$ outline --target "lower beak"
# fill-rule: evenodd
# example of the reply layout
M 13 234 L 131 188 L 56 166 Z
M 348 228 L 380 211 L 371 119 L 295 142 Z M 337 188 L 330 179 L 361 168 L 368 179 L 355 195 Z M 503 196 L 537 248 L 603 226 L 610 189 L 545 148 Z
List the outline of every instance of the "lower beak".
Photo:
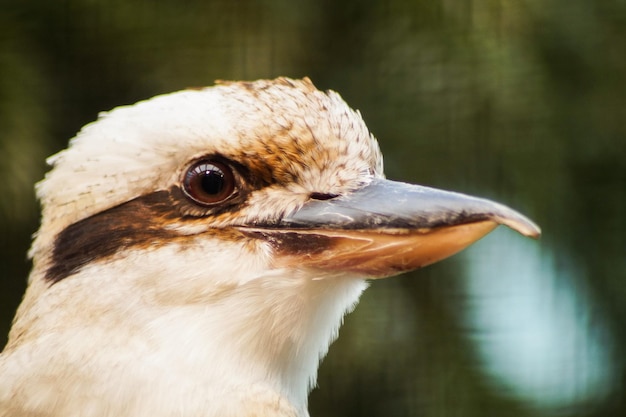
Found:
M 379 179 L 375 179 L 367 185 L 348 194 L 327 200 L 311 200 L 295 212 L 280 219 L 276 224 L 244 229 L 244 233 L 266 240 L 274 247 L 276 267 L 303 266 L 335 271 L 352 272 L 374 278 L 380 278 L 415 269 L 438 261 L 456 253 L 490 232 L 499 224 L 505 225 L 526 236 L 537 238 L 540 234 L 540 228 L 526 217 L 505 206 L 488 200 L 431 188 Z

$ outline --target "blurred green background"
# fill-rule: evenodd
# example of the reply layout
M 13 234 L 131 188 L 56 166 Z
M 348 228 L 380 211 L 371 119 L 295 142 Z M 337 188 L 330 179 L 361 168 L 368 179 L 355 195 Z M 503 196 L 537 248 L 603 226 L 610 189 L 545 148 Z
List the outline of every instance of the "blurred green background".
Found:
M 178 89 L 212 84 L 215 79 L 252 79 L 280 76 L 310 76 L 319 88 L 336 90 L 361 113 L 381 144 L 389 178 L 476 194 L 507 203 L 532 217 L 543 227 L 544 235 L 537 243 L 501 228 L 462 254 L 412 274 L 373 283 L 345 324 L 320 369 L 319 387 L 310 395 L 311 416 L 626 416 L 626 3 L 622 0 L 485 0 L 277 1 L 0 0 L 0 190 L 1 263 L 0 288 L 0 345 L 4 344 L 13 313 L 19 303 L 29 268 L 25 255 L 39 218 L 32 185 L 46 172 L 45 157 L 65 147 L 68 139 L 103 110 Z

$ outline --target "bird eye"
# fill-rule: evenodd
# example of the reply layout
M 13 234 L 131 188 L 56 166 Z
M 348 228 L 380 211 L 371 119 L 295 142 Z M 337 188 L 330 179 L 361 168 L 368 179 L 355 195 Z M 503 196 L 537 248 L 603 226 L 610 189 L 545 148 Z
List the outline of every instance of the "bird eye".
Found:
M 187 195 L 198 204 L 207 205 L 213 205 L 221 202 L 227 199 L 233 194 L 235 187 L 235 180 L 232 170 L 226 165 L 217 161 L 204 160 L 196 163 L 190 167 L 185 175 L 183 183 L 184 190 Z

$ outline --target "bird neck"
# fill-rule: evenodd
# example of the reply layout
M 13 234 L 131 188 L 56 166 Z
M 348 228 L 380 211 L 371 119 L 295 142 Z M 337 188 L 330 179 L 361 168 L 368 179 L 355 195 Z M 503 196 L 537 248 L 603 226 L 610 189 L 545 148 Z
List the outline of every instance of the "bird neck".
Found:
M 362 279 L 340 278 L 313 280 L 307 275 L 291 271 L 290 275 L 272 274 L 236 287 L 223 288 L 219 302 L 176 308 L 166 308 L 152 324 L 157 330 L 159 342 L 179 364 L 183 364 L 191 372 L 200 371 L 206 380 L 244 392 L 248 390 L 272 392 L 299 410 L 299 414 L 306 415 L 308 393 L 315 384 L 320 360 L 326 355 L 329 345 L 335 340 L 344 315 L 355 305 L 366 284 Z
M 49 374 L 62 373 L 76 379 L 76 384 L 67 383 L 67 397 L 98 391 L 99 400 L 137 405 L 137 417 L 149 409 L 157 417 L 166 413 L 147 407 L 147 403 L 160 404 L 159 410 L 168 410 L 169 404 L 181 404 L 181 398 L 189 398 L 183 404 L 184 412 L 176 415 L 245 416 L 252 410 L 268 409 L 268 413 L 255 415 L 290 416 L 307 416 L 307 394 L 316 381 L 319 362 L 336 336 L 344 315 L 355 305 L 366 284 L 362 279 L 343 276 L 316 278 L 313 270 L 269 270 L 234 262 L 222 272 L 217 264 L 211 274 L 199 274 L 195 265 L 158 262 L 173 255 L 156 250 L 141 258 L 141 266 L 128 264 L 129 256 L 90 266 L 48 288 L 32 282 L 12 332 L 22 340 L 47 339 L 43 365 Z M 31 281 L 42 282 L 43 273 L 34 270 Z M 55 403 L 62 403 L 62 392 L 56 394 Z M 20 345 L 20 340 L 11 340 L 10 345 Z

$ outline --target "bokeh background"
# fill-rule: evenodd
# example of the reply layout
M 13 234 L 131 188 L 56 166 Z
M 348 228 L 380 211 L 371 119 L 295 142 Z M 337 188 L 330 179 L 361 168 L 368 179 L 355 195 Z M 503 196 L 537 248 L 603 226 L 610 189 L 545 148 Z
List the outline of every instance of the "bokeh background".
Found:
M 310 397 L 311 416 L 331 416 L 626 416 L 626 3 L 621 0 L 382 0 L 378 1 L 288 0 L 160 0 L 0 0 L 0 8 L 0 304 L 0 346 L 24 289 L 29 266 L 25 254 L 39 218 L 32 185 L 45 174 L 45 157 L 61 149 L 80 127 L 96 118 L 99 111 L 187 87 L 209 85 L 216 79 L 252 79 L 280 76 L 310 76 L 319 88 L 336 90 L 361 113 L 381 144 L 390 178 L 476 194 L 507 203 L 534 218 L 545 230 L 541 241 L 527 240 L 502 227 L 463 253 L 441 263 L 401 277 L 372 283 L 355 312 L 347 317 L 339 338 L 320 368 L 319 386 Z

